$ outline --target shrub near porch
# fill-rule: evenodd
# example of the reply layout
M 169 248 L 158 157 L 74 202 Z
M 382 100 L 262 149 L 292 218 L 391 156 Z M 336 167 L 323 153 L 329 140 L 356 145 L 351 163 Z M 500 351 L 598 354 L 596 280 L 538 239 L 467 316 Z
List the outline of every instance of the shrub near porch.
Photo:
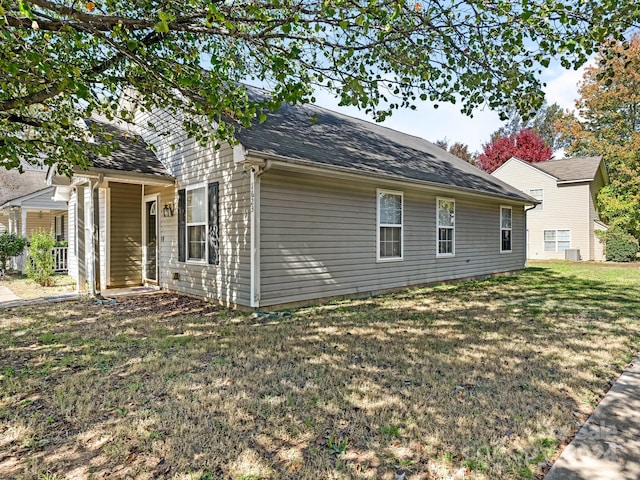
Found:
M 536 479 L 589 414 L 640 344 L 636 304 L 640 299 L 640 274 L 637 268 L 545 262 L 515 276 L 419 289 L 363 300 L 348 300 L 294 310 L 291 317 L 255 318 L 185 297 L 164 294 L 120 300 L 116 305 L 100 305 L 87 301 L 1 311 L 0 357 L 2 361 L 0 443 L 6 455 L 0 460 L 0 476 L 38 479 L 76 477 L 209 479 L 272 478 L 394 478 L 397 472 L 405 472 L 408 479 L 436 479 L 457 473 L 473 479 Z

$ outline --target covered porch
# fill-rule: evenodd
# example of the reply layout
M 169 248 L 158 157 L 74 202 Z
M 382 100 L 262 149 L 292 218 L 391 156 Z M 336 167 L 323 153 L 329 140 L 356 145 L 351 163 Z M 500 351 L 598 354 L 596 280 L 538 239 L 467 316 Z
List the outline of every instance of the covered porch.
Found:
M 76 279 L 79 290 L 93 295 L 100 294 L 108 296 L 109 292 L 118 289 L 160 285 L 159 259 L 164 236 L 160 236 L 161 222 L 174 214 L 173 200 L 175 183 L 171 177 L 158 178 L 157 176 L 105 171 L 76 175 L 68 185 L 59 185 L 57 189 L 58 195 L 67 196 L 69 203 L 70 233 L 68 259 L 70 276 Z
M 4 230 L 30 239 L 35 232 L 40 231 L 50 233 L 56 242 L 56 246 L 52 253 L 56 262 L 55 271 L 61 273 L 67 270 L 68 211 L 66 201 L 54 198 L 54 187 L 49 186 L 37 191 L 14 199 L 7 202 L 0 207 L 0 214 L 3 220 Z M 27 252 L 14 259 L 12 267 L 24 273 L 27 260 Z

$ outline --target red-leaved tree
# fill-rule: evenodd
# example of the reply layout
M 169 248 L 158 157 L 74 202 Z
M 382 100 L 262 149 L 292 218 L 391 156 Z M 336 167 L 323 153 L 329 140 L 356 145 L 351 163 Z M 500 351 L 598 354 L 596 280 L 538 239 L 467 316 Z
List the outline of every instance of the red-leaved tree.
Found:
M 483 170 L 491 173 L 512 157 L 532 163 L 546 161 L 551 158 L 553 151 L 535 131 L 530 129 L 525 129 L 508 136 L 504 136 L 494 135 L 489 143 L 483 144 L 483 151 L 478 157 L 477 166 Z

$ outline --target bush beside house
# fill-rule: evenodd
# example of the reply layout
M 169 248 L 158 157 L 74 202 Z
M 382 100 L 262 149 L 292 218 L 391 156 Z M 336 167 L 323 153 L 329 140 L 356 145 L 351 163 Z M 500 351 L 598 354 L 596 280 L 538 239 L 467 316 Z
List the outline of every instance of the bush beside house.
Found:
M 614 227 L 607 231 L 603 231 L 599 236 L 605 245 L 606 261 L 625 262 L 636 260 L 639 247 L 639 243 L 637 239 L 619 227 Z
M 14 233 L 3 232 L 0 236 L 0 271 L 7 271 L 7 263 L 9 259 L 19 255 L 23 253 L 27 240 L 27 239 Z

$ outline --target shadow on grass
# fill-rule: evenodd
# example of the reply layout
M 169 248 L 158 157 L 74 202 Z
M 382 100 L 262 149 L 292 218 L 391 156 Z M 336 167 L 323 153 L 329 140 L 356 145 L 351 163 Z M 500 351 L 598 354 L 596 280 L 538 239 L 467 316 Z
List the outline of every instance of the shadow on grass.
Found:
M 519 275 L 415 290 L 363 300 L 346 300 L 296 310 L 291 319 L 261 320 L 178 295 L 143 296 L 104 306 L 83 302 L 0 312 L 2 373 L 0 415 L 2 419 L 0 474 L 30 478 L 49 472 L 65 475 L 75 471 L 80 477 L 109 474 L 111 478 L 393 478 L 396 471 L 406 471 L 408 478 L 440 478 L 466 467 L 468 478 L 534 478 L 544 472 L 558 448 L 573 435 L 639 344 L 636 305 L 640 297 L 637 289 L 560 273 L 551 268 L 531 268 Z

